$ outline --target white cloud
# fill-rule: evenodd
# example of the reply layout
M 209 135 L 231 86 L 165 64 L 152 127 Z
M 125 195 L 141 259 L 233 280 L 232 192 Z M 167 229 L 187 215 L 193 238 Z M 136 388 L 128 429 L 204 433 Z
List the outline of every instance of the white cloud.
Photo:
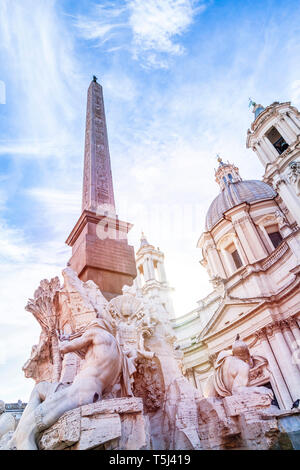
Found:
M 177 55 L 182 53 L 183 49 L 181 45 L 174 42 L 173 38 L 184 33 L 193 21 L 197 9 L 195 7 L 196 2 L 189 0 L 154 0 L 146 2 L 142 0 L 132 0 L 128 2 L 130 14 L 129 22 L 133 32 L 134 45 L 138 52 L 152 50 Z
M 0 398 L 10 402 L 19 398 L 26 400 L 33 383 L 25 379 L 21 367 L 30 354 L 31 346 L 37 342 L 40 329 L 33 317 L 23 310 L 27 300 L 33 293 L 42 278 L 49 278 L 59 274 L 70 255 L 70 249 L 63 244 L 67 232 L 62 235 L 63 217 L 67 223 L 66 213 L 75 223 L 76 217 L 72 211 L 78 200 L 74 194 L 77 182 L 76 173 L 81 163 L 83 140 L 80 131 L 84 126 L 85 91 L 74 50 L 74 41 L 64 23 L 65 17 L 58 14 L 57 2 L 53 0 L 1 0 L 0 31 L 0 58 L 7 91 L 6 105 L 1 110 L 1 135 L 6 130 L 4 137 L 0 141 L 0 153 L 8 163 L 1 178 L 0 207 L 0 248 L 1 270 L 0 297 L 1 301 L 0 318 Z M 28 220 L 22 219 L 25 226 L 14 224 L 15 206 L 18 220 L 20 212 L 18 205 L 23 205 L 22 196 L 32 197 Z M 33 235 L 46 230 L 51 223 L 54 235 L 52 239 L 45 241 L 41 235 L 37 241 Z M 76 210 L 80 211 L 80 201 Z M 58 214 L 55 220 L 54 211 Z
M 11 144 L 0 144 L 0 149 L 2 153 L 6 151 L 36 155 L 45 155 L 62 158 L 62 153 L 59 148 L 64 148 L 71 140 L 70 136 L 75 127 L 78 96 L 82 87 L 81 78 L 78 73 L 78 65 L 75 59 L 73 48 L 73 39 L 64 26 L 63 17 L 58 17 L 56 9 L 58 3 L 53 0 L 27 0 L 21 2 L 17 0 L 1 0 L 0 29 L 0 58 L 5 72 L 9 76 L 9 80 L 6 84 L 7 92 L 7 105 L 15 109 L 13 138 L 22 142 Z
M 12 262 L 18 262 L 25 259 L 28 255 L 29 251 L 29 247 L 27 245 L 24 241 L 24 237 L 22 231 L 19 229 L 14 229 L 8 226 L 5 222 L 0 220 L 0 259 L 3 263 L 3 260 L 8 260 Z
M 49 228 L 54 238 L 30 242 L 25 231 L 4 224 L 0 235 L 0 247 L 9 254 L 2 266 L 0 326 L 2 346 L 5 352 L 1 372 L 0 399 L 26 399 L 26 394 L 32 384 L 22 378 L 21 368 L 38 336 L 39 328 L 32 316 L 24 311 L 24 306 L 41 279 L 59 274 L 70 254 L 63 242 L 80 214 L 86 83 L 82 84 L 79 74 L 93 56 L 93 65 L 106 71 L 100 79 L 104 89 L 117 207 L 120 217 L 135 224 L 129 238 L 138 248 L 140 232 L 143 228 L 150 242 L 158 245 L 165 252 L 167 276 L 175 289 L 175 308 L 180 315 L 195 307 L 197 300 L 209 292 L 210 286 L 205 272 L 198 262 L 202 253 L 194 247 L 203 228 L 206 209 L 219 190 L 214 180 L 215 153 L 220 152 L 224 159 L 233 161 L 240 167 L 243 178 L 258 178 L 264 173 L 254 153 L 245 149 L 246 132 L 252 117 L 247 108 L 248 95 L 265 105 L 275 100 L 299 99 L 299 49 L 298 18 L 280 19 L 281 34 L 267 22 L 265 28 L 269 32 L 264 37 L 248 18 L 228 31 L 218 28 L 211 34 L 202 35 L 194 56 L 188 53 L 177 62 L 173 61 L 172 79 L 158 85 L 148 72 L 146 84 L 142 76 L 135 76 L 137 68 L 118 61 L 112 53 L 108 60 L 90 47 L 87 61 L 77 64 L 73 39 L 57 10 L 58 2 L 41 0 L 1 1 L 10 8 L 3 11 L 0 20 L 0 51 L 7 47 L 7 54 L 1 62 L 9 67 L 8 97 L 15 95 L 21 103 L 21 107 L 13 107 L 16 138 L 0 142 L 0 153 L 16 155 L 15 161 L 30 165 L 30 156 L 43 178 L 29 182 L 22 194 L 31 197 L 29 210 L 36 211 L 30 223 Z M 166 1 L 160 10 L 156 1 L 130 2 L 102 2 L 89 17 L 78 17 L 78 25 L 89 46 L 96 44 L 108 51 L 128 49 L 143 66 L 166 66 L 182 52 L 183 35 L 191 26 L 201 2 L 181 1 Z M 5 208 L 6 198 L 0 194 L 0 208 Z M 11 93 L 12 83 L 17 93 Z
M 0 222 L 0 252 L 1 268 L 0 297 L 1 301 L 0 320 L 0 399 L 11 401 L 19 399 L 27 400 L 33 385 L 31 381 L 25 380 L 22 366 L 30 354 L 32 345 L 37 343 L 40 332 L 40 328 L 36 321 L 24 308 L 27 302 L 28 298 L 32 296 L 42 278 L 50 278 L 60 274 L 61 268 L 66 262 L 68 253 L 60 253 L 60 243 L 55 242 L 45 244 L 42 240 L 37 243 L 29 242 L 25 233 L 21 228 L 12 228 L 1 217 Z
M 76 24 L 85 39 L 96 41 L 99 46 L 107 45 L 109 51 L 124 49 L 129 49 L 135 59 L 139 60 L 140 64 L 147 67 L 160 68 L 166 68 L 169 64 L 169 57 L 179 55 L 184 52 L 184 47 L 179 41 L 179 37 L 185 33 L 194 21 L 195 16 L 206 9 L 204 1 L 196 0 L 146 0 L 125 0 L 120 7 L 120 2 L 103 2 L 94 9 L 90 17 L 78 16 Z

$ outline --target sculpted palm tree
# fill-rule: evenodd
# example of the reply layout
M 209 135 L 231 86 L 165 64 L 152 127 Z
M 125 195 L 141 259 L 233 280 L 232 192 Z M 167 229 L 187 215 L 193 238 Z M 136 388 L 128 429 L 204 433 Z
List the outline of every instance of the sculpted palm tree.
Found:
M 52 382 L 59 382 L 60 378 L 62 365 L 61 354 L 59 350 L 59 338 L 58 334 L 59 324 L 57 304 L 58 298 L 57 292 L 61 289 L 59 278 L 55 277 L 50 280 L 42 280 L 38 288 L 34 294 L 34 298 L 29 300 L 25 308 L 28 311 L 32 313 L 39 323 L 42 329 L 47 336 L 50 349 L 50 356 L 52 359 L 53 366 L 52 373 Z

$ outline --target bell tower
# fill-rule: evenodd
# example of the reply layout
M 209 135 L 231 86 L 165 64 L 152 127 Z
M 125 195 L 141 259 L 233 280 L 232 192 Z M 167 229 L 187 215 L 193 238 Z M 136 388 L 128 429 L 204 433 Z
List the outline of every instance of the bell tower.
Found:
M 92 280 L 99 286 L 104 296 L 109 300 L 115 296 L 122 294 L 122 288 L 125 284 L 131 286 L 136 275 L 136 267 L 133 247 L 128 245 L 127 234 L 133 225 L 126 222 L 121 221 L 116 214 L 111 167 L 106 122 L 102 87 L 94 76 L 88 90 L 87 102 L 84 164 L 82 204 L 82 213 L 66 241 L 68 245 L 72 247 L 72 256 L 69 263 L 83 281 Z
M 247 148 L 251 148 L 257 155 L 265 170 L 264 177 L 264 181 L 273 187 L 278 193 L 298 226 L 300 226 L 300 112 L 289 102 L 275 102 L 265 108 L 261 105 L 256 103 L 251 100 L 252 111 L 254 114 L 254 120 L 251 125 L 251 129 L 248 129 L 246 144 Z
M 143 232 L 142 234 L 140 247 L 137 252 L 136 256 L 137 276 L 134 282 L 137 289 L 141 291 L 145 297 L 156 297 L 167 312 L 170 318 L 174 316 L 174 312 L 173 303 L 171 297 L 171 293 L 173 290 L 169 285 L 167 280 L 164 263 L 164 253 L 158 248 L 156 248 L 148 242 Z

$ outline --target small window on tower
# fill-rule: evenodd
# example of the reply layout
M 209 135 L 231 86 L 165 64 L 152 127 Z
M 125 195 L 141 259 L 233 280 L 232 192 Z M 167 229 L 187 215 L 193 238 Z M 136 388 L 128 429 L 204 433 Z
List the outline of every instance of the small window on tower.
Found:
M 229 172 L 228 177 L 229 181 L 232 182 L 233 182 L 233 178 L 231 174 Z
M 288 148 L 288 144 L 287 143 L 275 127 L 272 127 L 268 133 L 267 132 L 266 136 L 271 143 L 275 148 L 279 154 L 281 154 Z
M 241 259 L 237 250 L 235 249 L 231 254 L 235 265 L 237 270 L 238 269 L 243 266 L 243 264 Z
M 282 241 L 283 239 L 279 231 L 278 226 L 279 225 L 276 225 L 272 226 L 266 227 L 266 230 L 271 241 L 275 249 L 276 248 L 277 248 Z

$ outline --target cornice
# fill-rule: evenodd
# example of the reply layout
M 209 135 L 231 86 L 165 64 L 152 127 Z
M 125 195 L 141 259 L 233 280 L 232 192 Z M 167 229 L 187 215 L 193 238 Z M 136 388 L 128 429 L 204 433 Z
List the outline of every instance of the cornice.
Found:
M 95 212 L 84 210 L 77 221 L 73 229 L 67 239 L 65 243 L 70 246 L 73 246 L 75 242 L 84 228 L 88 223 L 97 224 L 105 219 L 105 221 L 109 228 L 125 233 L 128 233 L 133 226 L 134 225 L 127 222 L 122 221 L 116 216 L 97 215 Z

